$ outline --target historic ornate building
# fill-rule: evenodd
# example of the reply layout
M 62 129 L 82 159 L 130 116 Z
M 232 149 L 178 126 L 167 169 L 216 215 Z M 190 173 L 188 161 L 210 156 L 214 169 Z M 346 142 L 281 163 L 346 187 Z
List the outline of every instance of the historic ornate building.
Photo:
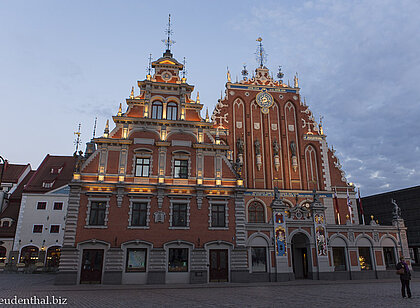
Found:
M 359 225 L 353 185 L 348 184 L 333 151 L 328 147 L 321 123 L 316 123 L 310 110 L 301 99 L 297 76 L 291 86 L 272 78 L 262 59 L 251 79 L 244 68 L 242 81 L 232 83 L 229 72 L 225 95 L 219 101 L 210 119 L 201 117 L 202 105 L 197 91 L 196 100 L 192 98 L 193 86 L 187 83 L 183 64 L 172 57 L 169 35 L 167 49 L 162 57 L 151 63 L 145 80 L 137 82 L 141 94 L 136 95 L 134 89 L 126 101 L 127 109 L 120 107 L 113 119 L 115 126 L 111 131 L 107 122 L 103 136 L 91 140 L 84 155 L 79 157 L 71 186 L 60 268 L 56 282 L 60 284 L 89 283 L 169 283 L 174 282 L 205 283 L 211 281 L 270 281 L 300 278 L 325 279 L 369 277 L 383 277 L 395 261 L 400 247 L 397 243 L 398 230 L 405 237 L 403 222 L 396 216 L 399 226 Z M 403 242 L 404 254 L 408 253 L 405 240 Z

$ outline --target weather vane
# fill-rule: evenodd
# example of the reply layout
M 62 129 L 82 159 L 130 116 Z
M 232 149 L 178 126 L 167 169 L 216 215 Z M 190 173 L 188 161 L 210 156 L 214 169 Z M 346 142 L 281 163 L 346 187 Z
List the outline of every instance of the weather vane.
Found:
M 151 65 L 152 59 L 152 55 L 150 52 L 148 60 L 148 67 L 147 69 L 148 75 L 151 75 Z
M 266 62 L 267 55 L 263 47 L 262 43 L 262 39 L 260 36 L 257 40 L 259 43 L 258 48 L 257 46 L 256 57 L 257 61 L 261 68 L 264 67 L 264 63 Z
M 169 13 L 169 20 L 167 29 L 165 31 L 166 36 L 167 34 L 167 38 L 161 41 L 166 45 L 167 52 L 168 51 L 170 51 L 171 44 L 172 45 L 176 43 L 176 42 L 171 39 L 171 34 L 172 36 L 173 32 L 171 29 L 171 16 Z
M 81 131 L 80 133 L 81 127 L 81 123 L 79 123 L 78 127 L 78 131 L 73 133 L 75 134 L 73 135 L 77 135 L 76 140 L 75 138 L 74 144 L 76 147 L 75 151 L 77 154 L 78 150 L 80 144 L 81 146 L 81 138 L 80 140 Z

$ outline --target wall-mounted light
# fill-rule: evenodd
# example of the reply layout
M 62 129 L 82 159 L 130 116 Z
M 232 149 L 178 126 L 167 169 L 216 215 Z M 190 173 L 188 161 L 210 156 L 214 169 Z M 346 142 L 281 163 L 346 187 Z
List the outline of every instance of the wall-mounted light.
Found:
M 120 175 L 119 178 L 119 182 L 124 182 L 125 177 L 123 176 L 125 175 Z
M 197 185 L 202 185 L 203 184 L 203 180 L 201 179 L 197 179 Z
M 163 177 L 159 177 L 159 183 L 164 183 L 164 178 Z
M 104 181 L 104 175 L 99 175 L 98 177 L 98 181 Z

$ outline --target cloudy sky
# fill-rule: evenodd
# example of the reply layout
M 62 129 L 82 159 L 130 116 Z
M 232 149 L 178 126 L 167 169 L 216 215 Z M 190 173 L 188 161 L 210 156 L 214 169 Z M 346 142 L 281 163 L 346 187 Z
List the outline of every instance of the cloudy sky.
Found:
M 255 60 L 256 38 L 261 36 L 268 56 L 267 66 L 275 73 L 281 64 L 286 78 L 292 80 L 295 72 L 299 72 L 301 92 L 317 119 L 322 115 L 329 145 L 334 147 L 349 181 L 359 185 L 364 196 L 420 184 L 420 85 L 420 2 L 399 0 L 353 1 L 239 1 L 99 1 L 0 1 L 0 126 L 1 136 L 0 155 L 14 163 L 29 163 L 36 169 L 46 154 L 71 155 L 74 151 L 74 133 L 81 122 L 83 144 L 92 137 L 94 118 L 98 117 L 97 135 L 102 134 L 106 120 L 117 113 L 119 103 L 124 101 L 137 81 L 145 78 L 148 54 L 159 58 L 164 50 L 162 42 L 168 14 L 172 14 L 175 45 L 172 51 L 180 62 L 186 56 L 188 81 L 196 86 L 202 102 L 212 110 L 226 81 L 226 66 L 235 80 L 245 62 L 250 70 L 258 66 Z

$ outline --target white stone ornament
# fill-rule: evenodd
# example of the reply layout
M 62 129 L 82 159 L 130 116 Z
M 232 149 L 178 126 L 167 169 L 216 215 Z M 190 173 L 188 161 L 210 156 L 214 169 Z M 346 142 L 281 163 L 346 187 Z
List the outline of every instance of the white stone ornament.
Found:
M 242 122 L 241 121 L 237 121 L 236 124 L 236 128 L 241 129 L 242 127 Z
M 271 129 L 274 131 L 278 130 L 277 129 L 277 124 L 271 124 Z
M 254 123 L 254 128 L 255 130 L 259 130 L 260 128 L 260 123 Z

